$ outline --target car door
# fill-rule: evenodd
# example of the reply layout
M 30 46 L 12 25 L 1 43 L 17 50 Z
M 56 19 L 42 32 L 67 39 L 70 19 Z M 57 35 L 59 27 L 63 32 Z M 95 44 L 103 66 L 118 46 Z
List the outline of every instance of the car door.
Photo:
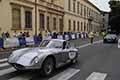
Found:
M 65 42 L 65 46 L 63 43 L 63 47 L 64 47 L 62 51 L 62 60 L 65 64 L 67 62 L 69 58 L 68 55 L 70 51 L 69 44 L 66 40 Z

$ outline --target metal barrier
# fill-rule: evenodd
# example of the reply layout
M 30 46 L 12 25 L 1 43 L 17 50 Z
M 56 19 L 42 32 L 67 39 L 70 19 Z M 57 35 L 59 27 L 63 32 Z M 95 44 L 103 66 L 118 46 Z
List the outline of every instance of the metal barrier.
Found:
M 39 45 L 42 40 L 43 40 L 42 37 L 36 36 L 32 36 L 34 37 L 28 37 L 24 38 L 26 37 L 14 38 L 7 38 L 3 40 L 4 39 L 0 38 L 0 48 L 5 48 L 18 47 L 22 47 L 34 45 Z M 55 36 L 56 37 L 50 36 L 44 37 L 47 39 L 52 39 L 50 38 L 57 39 L 61 39 L 68 40 L 72 40 L 81 38 L 81 34 L 79 33 L 75 33 L 71 34 L 67 34 L 61 35 L 57 35 L 57 37 Z

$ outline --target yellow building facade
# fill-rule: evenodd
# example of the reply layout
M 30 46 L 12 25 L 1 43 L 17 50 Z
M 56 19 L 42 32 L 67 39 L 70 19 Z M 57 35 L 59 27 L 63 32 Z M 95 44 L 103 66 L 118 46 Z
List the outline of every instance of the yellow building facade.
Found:
M 65 28 L 64 26 L 65 30 L 64 28 L 65 31 L 74 32 L 91 32 L 89 31 L 99 32 L 102 26 L 100 25 L 104 22 L 102 22 L 101 11 L 95 6 L 90 2 L 87 0 L 64 0 L 64 9 L 65 13 L 64 17 L 64 21 L 65 25 L 64 23 Z
M 0 3 L 0 34 L 3 32 L 9 32 L 12 37 L 13 34 L 15 30 L 17 33 L 22 32 L 29 32 L 31 36 L 32 35 L 40 33 L 46 34 L 44 33 L 48 32 L 70 32 L 80 32 L 87 31 L 85 32 L 94 31 L 100 31 L 100 29 L 102 21 L 100 10 L 87 0 L 1 0 Z

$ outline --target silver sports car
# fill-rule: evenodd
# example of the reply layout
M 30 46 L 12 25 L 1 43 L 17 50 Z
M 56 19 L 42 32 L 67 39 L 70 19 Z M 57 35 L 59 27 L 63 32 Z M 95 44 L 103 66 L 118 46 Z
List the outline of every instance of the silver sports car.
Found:
M 75 62 L 77 59 L 78 54 L 78 50 L 77 49 L 72 47 L 69 41 L 57 39 L 54 39 L 50 40 L 43 40 L 41 43 L 39 47 L 33 48 L 25 48 L 14 51 L 12 53 L 9 57 L 8 59 L 8 63 L 12 65 L 15 69 L 20 70 L 36 69 L 40 69 L 43 75 L 44 74 L 46 76 L 51 74 L 54 69 L 64 65 L 67 63 L 71 62 Z

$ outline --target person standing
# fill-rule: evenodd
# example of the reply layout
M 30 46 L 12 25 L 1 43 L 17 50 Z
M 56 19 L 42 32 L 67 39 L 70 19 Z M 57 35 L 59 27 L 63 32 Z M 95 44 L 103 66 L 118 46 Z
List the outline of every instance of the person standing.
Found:
M 90 42 L 92 45 L 94 38 L 94 33 L 92 32 L 89 33 Z
M 14 30 L 13 37 L 17 37 L 17 32 L 15 31 Z
M 5 33 L 6 37 L 7 38 L 11 37 L 10 36 L 9 32 L 7 32 Z
M 6 36 L 4 32 L 2 34 L 2 38 L 5 39 L 6 39 Z

